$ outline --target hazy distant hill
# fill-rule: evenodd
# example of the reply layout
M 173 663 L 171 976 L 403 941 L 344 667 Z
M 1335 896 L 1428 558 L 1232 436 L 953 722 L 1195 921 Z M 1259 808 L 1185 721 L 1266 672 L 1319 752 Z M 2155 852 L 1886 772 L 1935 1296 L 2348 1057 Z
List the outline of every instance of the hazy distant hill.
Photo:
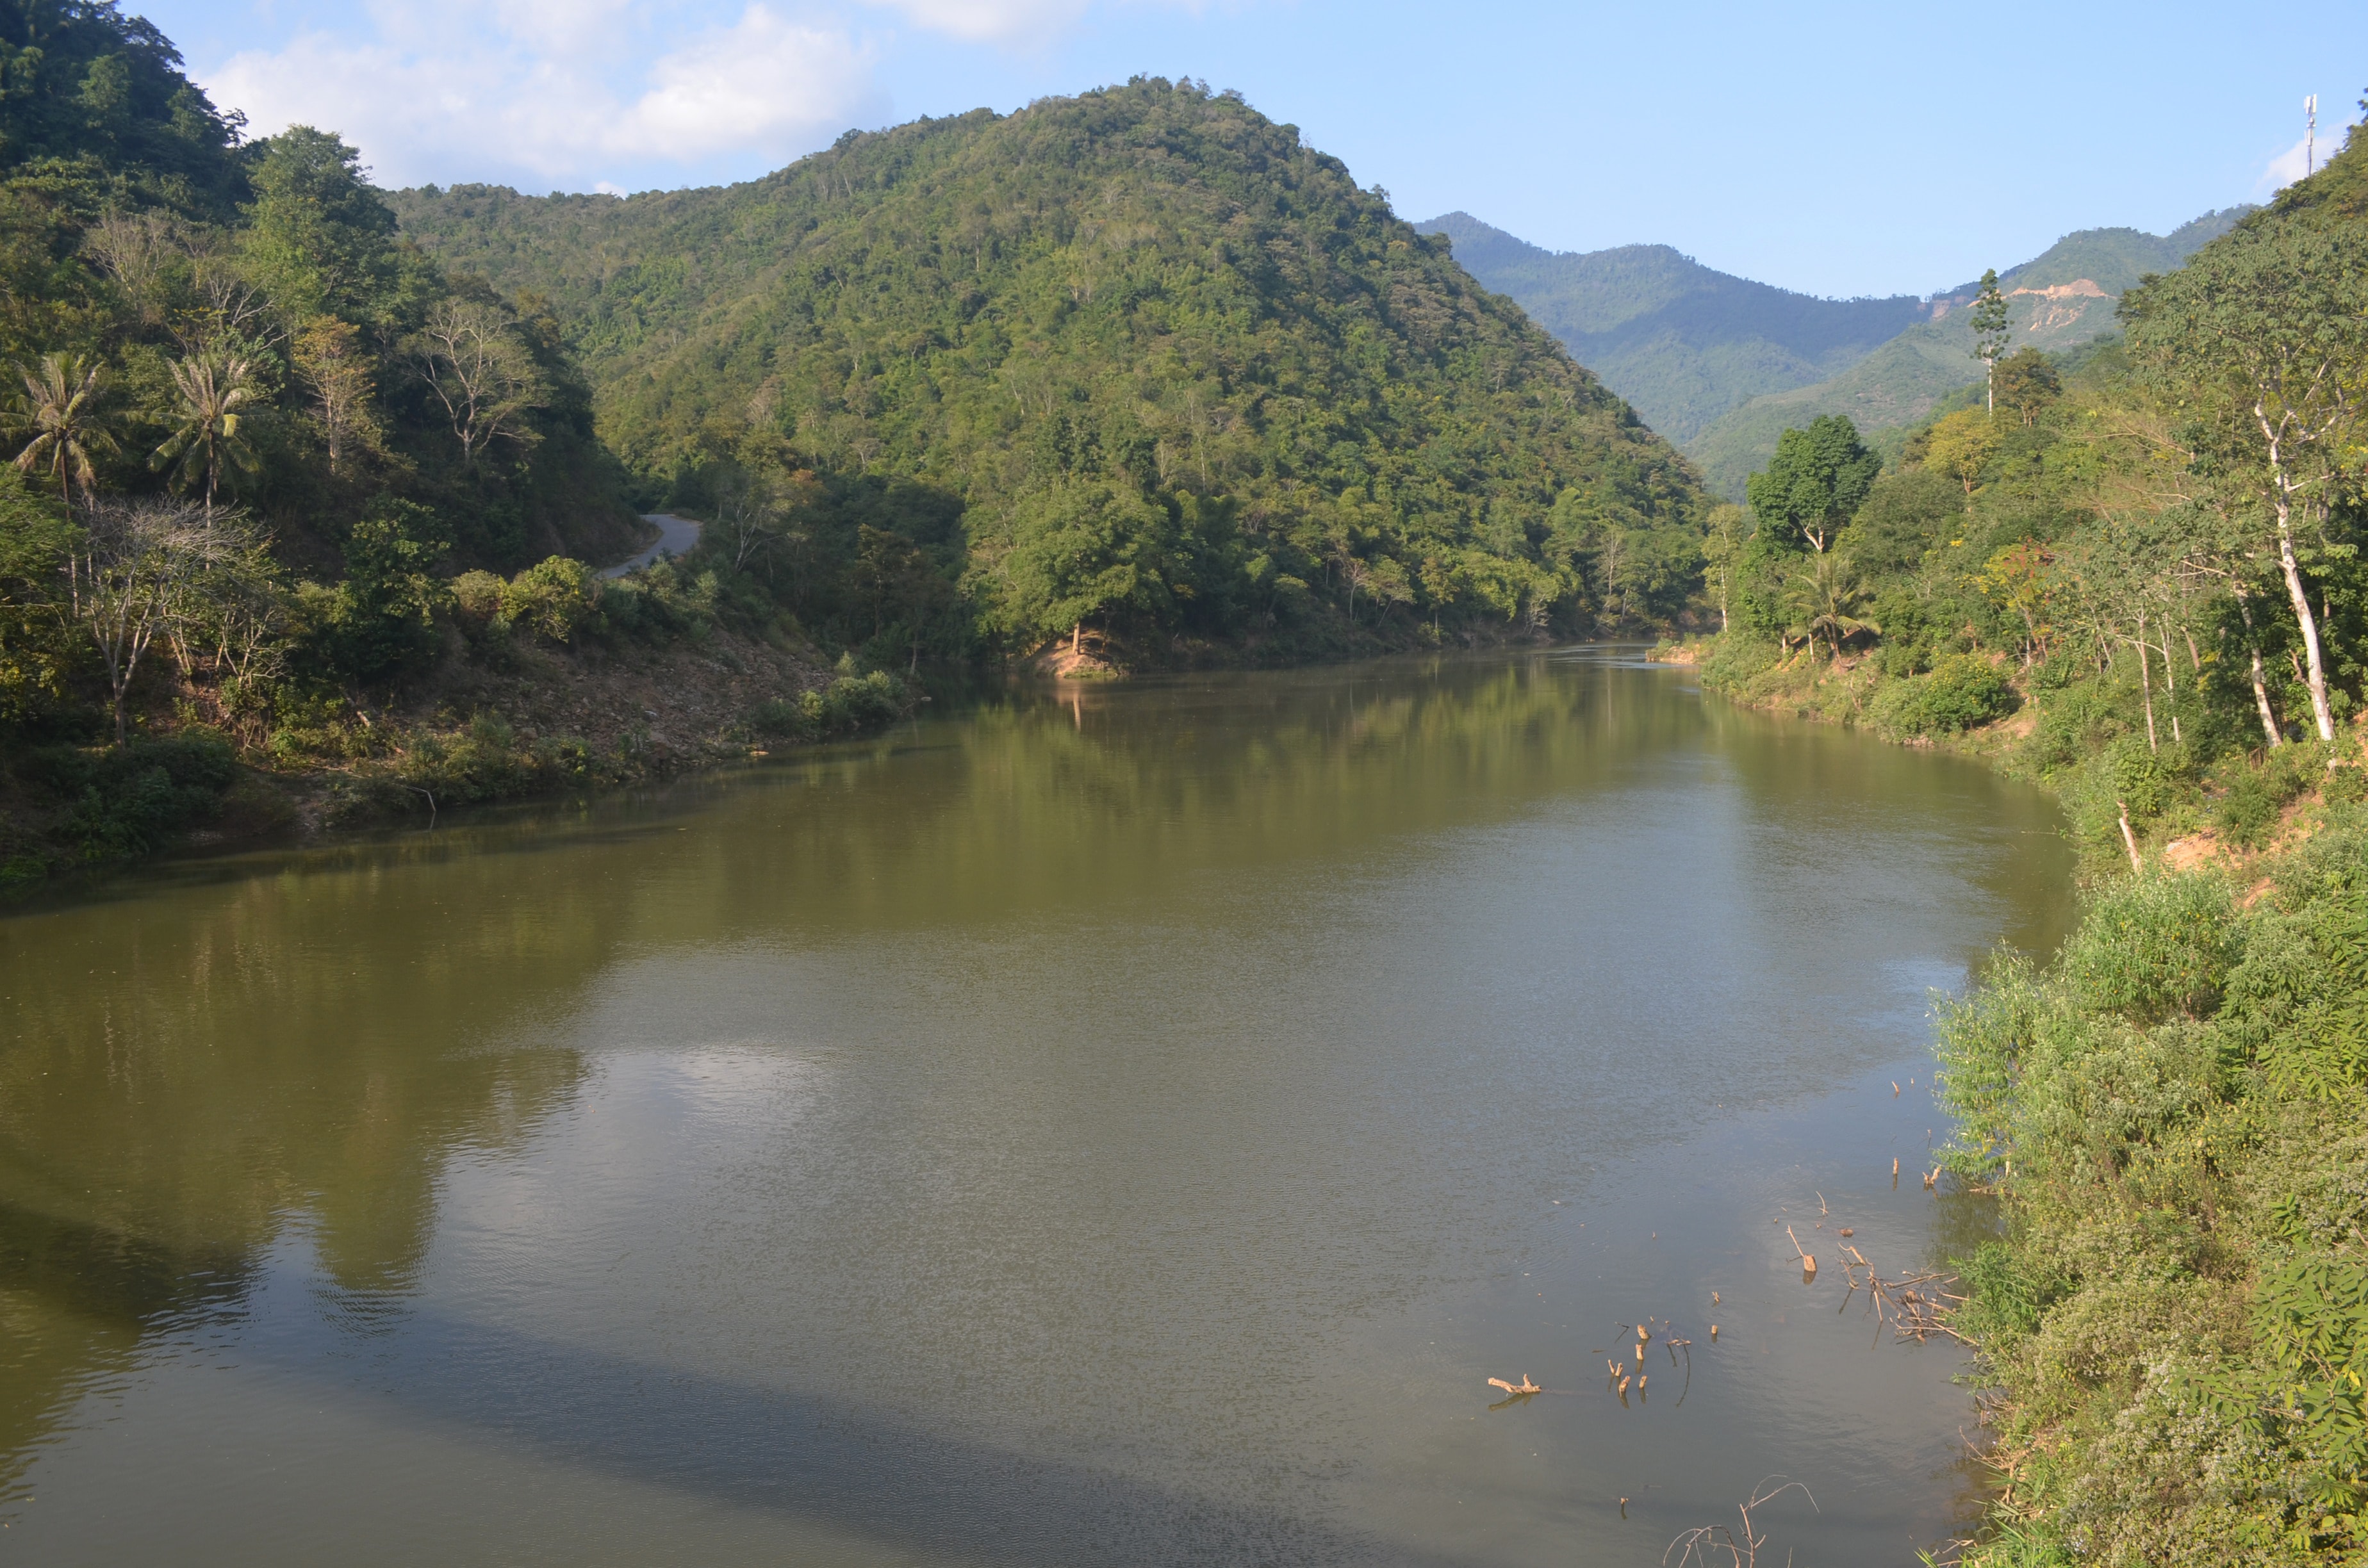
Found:
M 1740 500 L 1748 474 L 1765 464 L 1782 431 L 1827 413 L 1846 413 L 1867 433 L 1877 435 L 1920 421 L 1948 393 L 1981 379 L 1966 310 L 1977 287 L 1968 283 L 1932 299 L 1930 319 L 1915 324 L 1830 379 L 1756 398 L 1681 440 L 1716 493 Z M 2191 253 L 2232 227 L 2251 208 L 2238 207 L 2202 216 L 2163 237 L 2127 228 L 2095 229 L 2070 233 L 2039 256 L 2000 275 L 2011 304 L 2014 344 L 2060 351 L 2112 332 L 2118 298 L 2146 274 L 2176 269 Z
M 1550 253 L 1458 210 L 1415 226 L 1449 236 L 1457 260 L 1486 287 L 1512 297 L 1666 438 L 1683 444 L 1727 412 L 1759 395 L 1804 386 L 1833 376 L 1930 313 L 1925 302 L 1912 296 L 1854 300 L 1823 300 L 1714 271 L 1665 245 L 1632 245 L 1588 253 Z

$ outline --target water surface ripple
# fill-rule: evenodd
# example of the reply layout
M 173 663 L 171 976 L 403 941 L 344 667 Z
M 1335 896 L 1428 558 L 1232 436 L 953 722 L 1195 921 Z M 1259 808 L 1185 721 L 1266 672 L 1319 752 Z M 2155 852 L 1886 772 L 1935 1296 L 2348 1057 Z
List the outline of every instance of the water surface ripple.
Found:
M 2068 859 L 2048 802 L 1970 764 L 1705 702 L 1684 673 L 1578 651 L 1014 693 L 863 744 L 603 806 L 506 814 L 388 843 L 169 869 L 103 899 L 0 919 L 0 1535 L 23 1562 L 1645 1563 L 1776 1471 L 1808 1484 L 1760 1520 L 1802 1562 L 1907 1562 L 1963 1514 L 1968 1406 L 1951 1350 L 1889 1344 L 1827 1270 L 1805 1286 L 1779 1219 L 1830 1258 L 1834 1228 L 1893 1268 L 1943 1253 L 1983 1216 L 1909 1178 L 1938 1121 L 1930 1097 L 1928 988 L 1958 986 L 1998 941 L 2051 948 L 2068 911 Z M 1602 1373 L 1645 1316 L 1695 1341 L 1623 1405 Z M 1551 1392 L 1497 1410 L 1484 1379 L 1526 1372 Z

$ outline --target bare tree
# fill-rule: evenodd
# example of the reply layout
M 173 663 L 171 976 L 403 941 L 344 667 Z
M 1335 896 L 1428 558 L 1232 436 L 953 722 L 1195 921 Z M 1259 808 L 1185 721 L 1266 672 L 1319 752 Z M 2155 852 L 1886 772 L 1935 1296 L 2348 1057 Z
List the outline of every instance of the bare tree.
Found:
M 76 511 L 81 532 L 68 557 L 69 612 L 95 641 L 110 682 L 115 735 L 119 746 L 128 740 L 128 696 L 145 653 L 158 637 L 183 638 L 192 622 L 203 620 L 225 570 L 259 547 L 259 540 L 242 519 L 211 519 L 201 507 L 156 498 L 88 501 Z
M 374 390 L 370 372 L 371 360 L 356 327 L 332 315 L 317 316 L 296 335 L 295 357 L 299 372 L 311 392 L 326 437 L 330 472 L 340 472 L 350 446 L 357 441 L 374 447 L 380 434 L 370 406 Z
M 541 378 L 526 348 L 498 309 L 475 301 L 448 300 L 438 305 L 412 343 L 412 353 L 422 378 L 445 411 L 466 463 L 472 463 L 498 439 L 529 448 L 538 438 L 526 415 L 541 402 Z
M 177 272 L 192 259 L 196 242 L 188 223 L 168 214 L 153 210 L 132 213 L 110 208 L 85 233 L 84 250 L 134 306 L 144 324 L 153 326 L 167 323 Z

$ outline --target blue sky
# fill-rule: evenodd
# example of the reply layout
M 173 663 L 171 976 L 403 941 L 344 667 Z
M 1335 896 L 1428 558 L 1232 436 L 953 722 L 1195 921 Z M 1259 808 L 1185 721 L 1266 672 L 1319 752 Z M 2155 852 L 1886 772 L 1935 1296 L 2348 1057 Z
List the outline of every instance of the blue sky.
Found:
M 245 110 L 258 134 L 298 120 L 342 131 L 388 185 L 486 180 L 535 190 L 668 187 L 752 177 L 860 127 L 987 106 L 1000 110 L 1147 73 L 1235 87 L 1419 219 L 1457 207 L 1554 250 L 1661 241 L 1725 270 L 1823 295 L 1930 291 L 2030 257 L 2072 228 L 2123 224 L 2162 232 L 2206 210 L 2262 197 L 2300 171 L 2303 95 L 2320 96 L 2322 150 L 2339 142 L 2368 82 L 2368 8 L 2068 3 L 2006 20 L 1974 8 L 1812 3 L 1788 6 L 1198 0 L 123 0 L 171 35 L 219 103 Z

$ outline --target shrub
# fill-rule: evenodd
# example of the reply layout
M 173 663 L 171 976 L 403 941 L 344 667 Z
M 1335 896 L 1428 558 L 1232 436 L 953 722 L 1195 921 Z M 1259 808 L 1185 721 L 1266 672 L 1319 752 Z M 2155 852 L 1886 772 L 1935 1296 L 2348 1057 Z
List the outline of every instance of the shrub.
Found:
M 2063 971 L 2085 1006 L 2143 1024 L 2177 1015 L 2202 1016 L 2214 1007 L 2241 951 L 2229 890 L 2216 874 L 2193 873 L 2136 877 L 2114 886 L 2095 903 L 2063 951 Z
M 886 672 L 875 671 L 861 676 L 843 675 L 824 690 L 805 692 L 794 700 L 770 699 L 753 710 L 741 727 L 743 734 L 754 737 L 812 741 L 849 734 L 890 722 L 909 711 L 910 697 L 901 683 Z
M 2043 773 L 2077 766 L 2125 731 L 2126 725 L 2107 692 L 2092 681 L 2067 687 L 2040 705 L 2036 725 L 2025 754 Z
M 2011 713 L 2017 702 L 2011 686 L 1993 665 L 1976 654 L 1952 654 L 1937 661 L 1930 673 L 1900 682 L 1877 699 L 1874 716 L 1879 726 L 1902 735 L 1954 734 Z
M 2248 768 L 2238 771 L 2215 806 L 2214 823 L 2224 840 L 2241 847 L 2256 847 L 2266 841 L 2279 823 L 2282 802 L 2270 780 L 2260 771 Z
M 2159 815 L 2171 801 L 2175 790 L 2179 764 L 2184 760 L 2183 756 L 2168 756 L 2133 733 L 2112 744 L 2106 753 L 2107 771 L 2116 803 L 2126 809 L 2134 821 L 2144 821 Z
M 481 624 L 492 621 L 502 614 L 504 592 L 507 586 L 503 579 L 491 572 L 472 570 L 454 579 L 450 586 L 457 610 L 466 620 Z
M 98 861 L 154 853 L 188 828 L 211 818 L 236 776 L 235 759 L 228 743 L 211 735 L 188 735 L 138 742 L 125 748 L 97 754 L 51 747 L 28 758 L 30 774 L 57 794 L 71 801 L 63 830 L 85 860 Z
M 555 642 L 567 642 L 598 619 L 602 597 L 597 577 L 582 562 L 554 555 L 517 574 L 501 591 L 501 617 Z

